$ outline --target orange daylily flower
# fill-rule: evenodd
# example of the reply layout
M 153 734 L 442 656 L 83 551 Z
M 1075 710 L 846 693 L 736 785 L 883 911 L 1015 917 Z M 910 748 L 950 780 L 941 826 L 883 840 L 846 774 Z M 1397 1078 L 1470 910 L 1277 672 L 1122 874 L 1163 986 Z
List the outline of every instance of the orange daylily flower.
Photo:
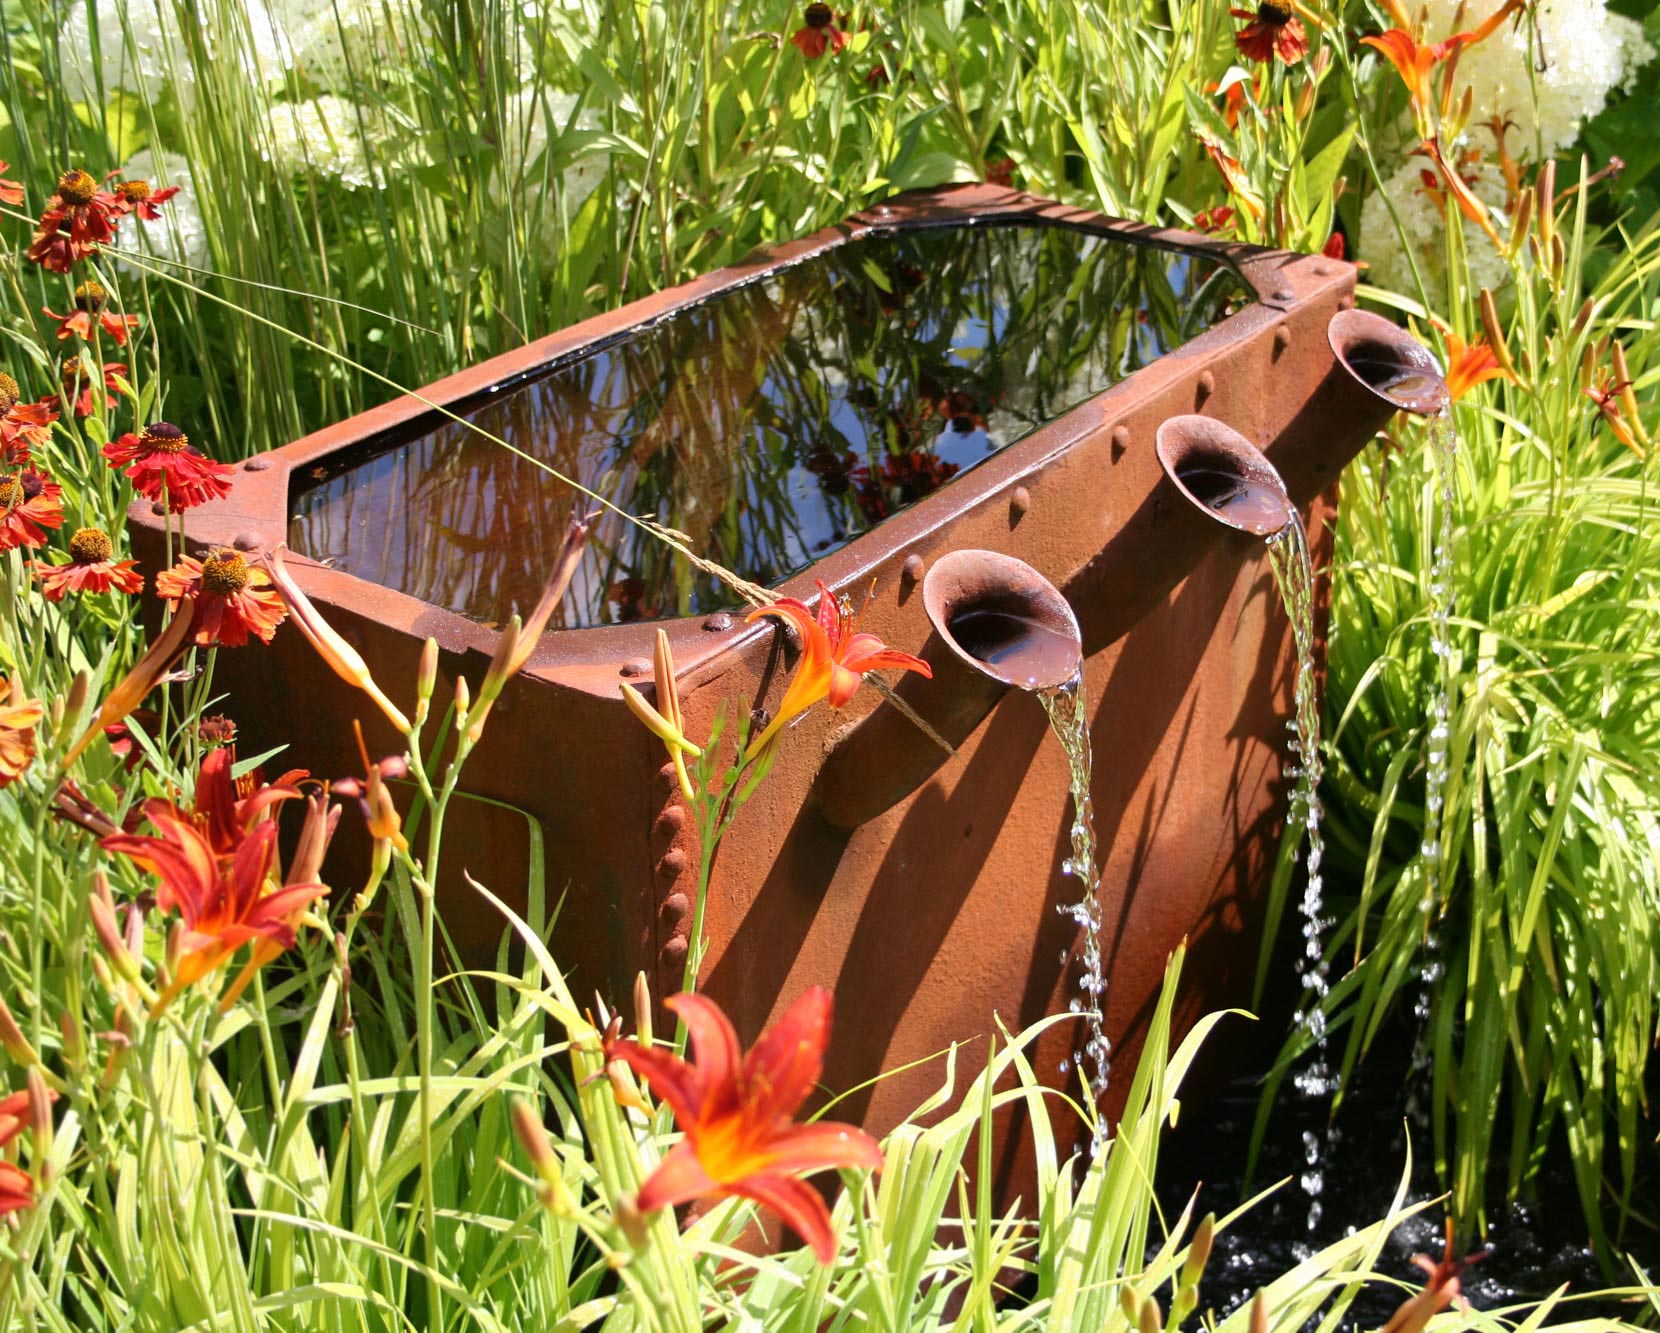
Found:
M 1507 18 L 1522 7 L 1526 0 L 1506 0 L 1505 4 L 1474 30 L 1454 34 L 1440 43 L 1421 44 L 1403 27 L 1393 28 L 1379 35 L 1360 38 L 1362 43 L 1380 51 L 1396 69 L 1407 89 L 1409 97 L 1416 113 L 1425 114 L 1433 102 L 1428 80 L 1434 67 L 1464 47 L 1484 40 Z
M 1447 161 L 1439 144 L 1433 137 L 1423 141 L 1416 153 L 1429 157 L 1434 164 L 1447 193 L 1457 204 L 1461 212 L 1470 220 L 1480 226 L 1497 248 L 1503 249 L 1505 243 L 1499 236 L 1492 220 L 1490 210 L 1474 193 L 1469 184 L 1454 166 Z
M 43 1134 L 50 1133 L 51 1103 L 58 1101 L 58 1094 L 45 1088 L 36 1071 L 31 1071 L 31 1086 L 0 1099 L 0 1148 L 5 1147 L 28 1126 Z M 0 1160 L 0 1217 L 30 1206 L 34 1203 L 35 1180 L 14 1162 Z
M 1484 339 L 1479 338 L 1467 346 L 1457 335 L 1449 331 L 1444 334 L 1447 350 L 1448 365 L 1445 379 L 1450 399 L 1456 401 L 1476 385 L 1495 378 L 1506 378 L 1517 383 L 1515 374 L 1501 364 L 1497 353 Z
M 668 1051 L 606 1036 L 605 1060 L 622 1060 L 648 1081 L 653 1092 L 670 1106 L 684 1136 L 643 1185 L 633 1206 L 642 1214 L 697 1198 L 742 1196 L 770 1208 L 810 1244 L 821 1263 L 832 1263 L 837 1248 L 829 1212 L 821 1196 L 798 1177 L 833 1167 L 881 1168 L 883 1157 L 876 1140 L 852 1125 L 829 1122 L 798 1124 L 792 1118 L 818 1080 L 829 1035 L 832 1001 L 829 990 L 812 986 L 743 1056 L 732 1025 L 717 1005 L 699 994 L 681 994 L 665 1002 L 687 1024 L 695 1059 L 688 1063 Z
M 845 612 L 838 598 L 822 581 L 817 582 L 820 597 L 816 614 L 798 599 L 786 598 L 751 612 L 746 620 L 773 614 L 795 626 L 803 640 L 803 656 L 773 719 L 748 748 L 749 757 L 760 753 L 787 723 L 822 699 L 828 699 L 833 709 L 845 706 L 854 695 L 865 673 L 882 667 L 914 671 L 931 680 L 932 670 L 926 662 L 911 654 L 888 648 L 875 634 L 856 632 L 856 619 Z
M 26 698 L 21 678 L 14 676 L 9 681 L 8 694 L 9 702 L 0 703 L 0 789 L 20 778 L 33 759 L 36 751 L 36 728 L 45 713 L 43 702 Z
M 1400 1306 L 1383 1329 L 1381 1333 L 1419 1333 L 1437 1313 L 1456 1301 L 1461 1308 L 1468 1309 L 1461 1293 L 1461 1275 L 1468 1266 L 1487 1256 L 1484 1250 L 1461 1259 L 1454 1259 L 1452 1253 L 1454 1236 L 1452 1220 L 1447 1219 L 1444 1255 L 1438 1263 L 1423 1255 L 1415 1255 L 1412 1261 L 1428 1275 L 1423 1290 Z

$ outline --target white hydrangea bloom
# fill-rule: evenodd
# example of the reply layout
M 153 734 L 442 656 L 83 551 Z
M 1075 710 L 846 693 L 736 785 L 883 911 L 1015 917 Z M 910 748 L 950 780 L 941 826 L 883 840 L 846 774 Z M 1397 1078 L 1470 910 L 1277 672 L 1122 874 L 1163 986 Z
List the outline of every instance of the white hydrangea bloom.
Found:
M 403 55 L 395 31 L 384 22 L 385 13 L 379 0 L 270 0 L 272 14 L 287 36 L 293 51 L 295 67 L 316 86 L 327 89 L 349 89 L 373 78 L 380 67 L 399 61 Z
M 180 192 L 161 206 L 161 219 L 150 222 L 128 217 L 117 232 L 115 260 L 123 273 L 136 274 L 143 271 L 139 266 L 121 258 L 119 252 L 147 254 L 159 259 L 176 261 L 198 268 L 211 267 L 211 250 L 206 226 L 196 200 L 197 192 L 187 157 L 174 153 L 155 153 L 148 149 L 138 152 L 121 167 L 122 178 L 147 180 L 158 189 L 177 185 Z
M 1530 161 L 1555 155 L 1575 140 L 1584 121 L 1600 112 L 1611 92 L 1625 84 L 1655 53 L 1636 20 L 1608 12 L 1606 0 L 1536 0 L 1520 24 L 1511 18 L 1480 43 L 1464 48 L 1457 67 L 1457 83 L 1474 89 L 1472 128 L 1502 115 L 1515 123 L 1506 140 L 1510 153 L 1519 160 Z M 1444 41 L 1455 29 L 1471 31 L 1499 8 L 1503 0 L 1468 0 L 1459 19 L 1460 0 L 1427 0 L 1427 38 Z M 1537 23 L 1545 70 L 1534 73 L 1533 17 Z
M 177 10 L 171 0 L 79 0 L 69 11 L 59 35 L 64 92 L 74 101 L 97 102 L 101 78 L 104 96 L 119 89 L 154 100 L 171 88 L 182 110 L 194 105 L 197 76 Z M 263 82 L 280 78 L 290 63 L 291 47 L 262 0 L 243 0 L 241 11 L 248 29 L 234 38 L 245 72 Z
M 563 134 L 568 126 L 574 130 L 594 131 L 604 127 L 596 110 L 587 107 L 571 122 L 579 99 L 575 95 L 552 91 L 529 89 L 506 104 L 503 129 L 502 168 L 508 182 L 519 184 L 533 195 L 539 193 L 544 179 L 544 156 L 552 134 Z M 557 188 L 564 193 L 563 206 L 573 216 L 604 179 L 608 168 L 605 152 L 587 151 L 558 177 Z M 547 211 L 558 201 L 529 199 L 532 211 Z
M 269 140 L 261 146 L 261 155 L 290 177 L 314 174 L 335 178 L 351 189 L 384 183 L 381 169 L 368 158 L 377 129 L 369 110 L 332 94 L 305 101 L 273 103 L 270 108 Z
M 1478 225 L 1465 218 L 1454 201 L 1447 200 L 1445 219 L 1419 173 L 1430 165 L 1426 158 L 1412 157 L 1402 164 L 1388 180 L 1368 197 L 1362 209 L 1359 259 L 1367 262 L 1366 280 L 1377 286 L 1416 298 L 1418 292 L 1404 246 L 1386 205 L 1386 199 L 1393 203 L 1427 289 L 1431 306 L 1440 311 L 1445 305 L 1445 227 L 1455 220 L 1462 225 L 1469 277 L 1474 288 L 1485 287 L 1499 293 L 1512 279 L 1509 264 Z M 1478 198 L 1495 210 L 1504 207 L 1506 186 L 1498 166 L 1484 161 L 1465 174 L 1476 177 L 1470 188 Z M 1508 231 L 1504 218 L 1496 218 L 1501 236 Z

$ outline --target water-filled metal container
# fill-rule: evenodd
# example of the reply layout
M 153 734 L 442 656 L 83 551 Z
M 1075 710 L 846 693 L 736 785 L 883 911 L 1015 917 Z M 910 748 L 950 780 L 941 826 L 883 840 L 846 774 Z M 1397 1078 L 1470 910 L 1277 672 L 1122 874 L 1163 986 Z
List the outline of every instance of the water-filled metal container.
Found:
M 817 579 L 867 605 L 863 627 L 936 665 L 936 680 L 905 677 L 898 692 L 957 748 L 950 757 L 871 687 L 842 712 L 816 708 L 784 735 L 777 766 L 722 845 L 709 900 L 703 985 L 749 1038 L 808 983 L 833 987 L 838 1011 L 825 1082 L 845 1089 L 963 1042 L 972 1068 L 1000 1018 L 1011 1030 L 1066 1007 L 1076 988 L 1077 928 L 1059 911 L 1078 891 L 1060 872 L 1071 818 L 1066 766 L 1033 699 L 975 686 L 931 629 L 921 590 L 930 563 L 969 546 L 1018 557 L 1060 588 L 1074 608 L 1086 653 L 1109 982 L 1105 1024 L 1122 1060 L 1135 1054 L 1170 949 L 1190 940 L 1182 1020 L 1247 999 L 1286 796 L 1289 637 L 1258 540 L 1209 522 L 1173 491 L 1153 453 L 1157 426 L 1193 412 L 1228 423 L 1270 457 L 1325 552 L 1338 473 L 1391 410 L 1337 366 L 1325 327 L 1352 299 L 1354 269 L 1340 261 L 1233 246 L 977 186 L 902 196 L 840 225 L 543 339 L 247 462 L 229 498 L 184 515 L 188 547 L 294 548 L 289 569 L 396 698 L 407 698 L 425 636 L 442 645 L 440 700 L 463 671 L 478 685 L 504 617 L 531 604 L 577 498 L 543 464 L 689 534 L 695 549 L 750 579 L 811 601 Z M 701 735 L 722 700 L 775 707 L 794 654 L 772 622 L 747 623 L 721 586 L 612 516 L 603 517 L 556 626 L 503 697 L 464 783 L 471 795 L 445 845 L 442 916 L 464 958 L 488 956 L 503 924 L 460 880 L 463 868 L 510 901 L 522 898 L 533 829 L 561 906 L 551 944 L 581 993 L 622 996 L 643 967 L 660 993 L 680 984 L 699 850 L 661 746 L 625 711 L 618 683 L 649 676 L 656 623 L 667 623 L 690 731 Z M 323 774 L 355 772 L 354 717 L 384 754 L 396 736 L 289 631 L 271 645 L 221 653 L 217 674 L 251 751 L 286 743 L 285 761 Z M 837 1112 L 883 1132 L 938 1084 L 938 1066 L 922 1066 L 865 1087 Z M 131 514 L 136 551 L 151 569 L 161 562 L 163 520 L 144 504 Z M 1055 1085 L 1078 1034 L 1059 1026 L 1035 1052 Z M 1027 1170 L 1012 1139 L 997 1161 L 1009 1198 Z M 501 443 L 467 432 L 438 407 L 478 423 Z

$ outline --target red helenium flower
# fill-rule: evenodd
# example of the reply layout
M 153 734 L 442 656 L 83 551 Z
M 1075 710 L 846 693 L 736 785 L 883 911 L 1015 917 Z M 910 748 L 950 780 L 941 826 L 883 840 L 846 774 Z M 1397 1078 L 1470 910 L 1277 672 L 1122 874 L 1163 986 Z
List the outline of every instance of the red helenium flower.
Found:
M 268 643 L 287 614 L 282 601 L 265 570 L 250 566 L 243 555 L 231 547 L 211 548 L 204 560 L 182 555 L 179 564 L 156 575 L 155 592 L 164 600 L 176 602 L 184 598 L 194 599 L 191 640 L 199 646 L 244 646 L 251 635 Z
M 37 470 L 27 468 L 0 476 L 0 552 L 23 546 L 39 546 L 47 541 L 46 530 L 60 528 L 64 520 L 61 502 L 61 487 Z
M 34 237 L 26 253 L 30 259 L 51 271 L 67 273 L 75 262 L 87 257 L 114 239 L 117 225 L 124 210 L 116 196 L 99 188 L 99 183 L 85 170 L 71 169 L 59 178 L 57 189 L 40 217 Z
M 844 611 L 839 600 L 822 581 L 817 582 L 820 597 L 816 614 L 798 599 L 785 598 L 749 613 L 748 620 L 772 614 L 795 625 L 803 641 L 803 656 L 772 721 L 750 745 L 748 754 L 757 755 L 789 721 L 822 699 L 828 699 L 833 708 L 842 708 L 853 696 L 866 672 L 882 668 L 911 670 L 931 679 L 932 669 L 923 659 L 887 647 L 875 634 L 855 632 L 854 618 Z
M 41 583 L 43 594 L 48 601 L 61 601 L 67 592 L 79 594 L 115 591 L 131 595 L 142 591 L 143 578 L 135 572 L 135 561 L 115 561 L 113 544 L 109 536 L 100 529 L 88 527 L 76 531 L 69 541 L 70 562 L 61 565 L 35 564 L 35 571 Z
M 36 748 L 35 729 L 44 715 L 42 701 L 26 699 L 21 679 L 13 675 L 8 684 L 9 702 L 0 705 L 0 787 L 5 787 L 18 779 L 32 762 Z
M 94 410 L 94 391 L 96 368 L 77 357 L 70 357 L 64 361 L 60 371 L 63 397 L 80 417 L 90 415 Z M 125 363 L 105 362 L 102 367 L 103 388 L 106 396 L 120 392 L 128 369 Z M 42 405 L 55 406 L 59 401 L 54 396 L 41 399 Z
M 147 222 L 159 220 L 161 216 L 159 206 L 180 192 L 180 187 L 172 186 L 157 190 L 142 178 L 118 181 L 111 190 L 118 202 L 117 206 L 123 214 L 130 213 Z
M 16 467 L 29 463 L 33 449 L 43 446 L 50 436 L 50 424 L 57 419 L 57 412 L 46 404 L 21 402 L 21 388 L 11 375 L 0 372 L 0 463 Z
M 876 1140 L 852 1125 L 829 1122 L 798 1124 L 792 1118 L 818 1080 L 830 1029 L 832 997 L 823 987 L 812 987 L 742 1056 L 734 1028 L 718 1006 L 699 994 L 680 994 L 665 1001 L 686 1023 L 695 1059 L 688 1063 L 668 1051 L 606 1036 L 604 1058 L 626 1062 L 672 1110 L 684 1136 L 641 1187 L 636 1206 L 644 1213 L 698 1198 L 745 1197 L 770 1208 L 810 1244 L 821 1263 L 831 1263 L 837 1247 L 828 1210 L 820 1195 L 797 1177 L 833 1167 L 881 1168 L 883 1158 Z
M 808 59 L 819 59 L 827 50 L 838 54 L 847 44 L 846 34 L 834 23 L 834 14 L 830 4 L 814 3 L 806 6 L 804 13 L 804 26 L 791 36 L 790 41 Z
M 136 315 L 121 315 L 107 310 L 108 293 L 102 285 L 93 280 L 78 285 L 74 293 L 75 310 L 65 315 L 58 315 L 45 306 L 41 311 L 59 324 L 58 338 L 64 340 L 75 334 L 88 341 L 92 338 L 94 320 L 120 347 L 126 344 L 129 329 L 138 327 L 141 319 Z
M 0 179 L 0 204 L 17 205 L 24 203 L 24 187 L 18 182 L 6 179 Z M 4 161 L 0 161 L 0 174 L 10 169 L 10 164 Z
M 1246 26 L 1235 33 L 1236 46 L 1243 57 L 1262 63 L 1268 63 L 1277 56 L 1283 63 L 1294 63 L 1307 54 L 1309 47 L 1305 31 L 1290 4 L 1274 0 L 1262 0 L 1255 12 L 1234 8 L 1229 11 L 1233 17 L 1249 20 Z
M 128 432 L 103 447 L 103 454 L 112 466 L 122 467 L 138 493 L 155 501 L 165 500 L 173 513 L 228 495 L 235 470 L 231 466 L 206 458 L 177 426 L 167 422 L 155 422 L 138 434 Z

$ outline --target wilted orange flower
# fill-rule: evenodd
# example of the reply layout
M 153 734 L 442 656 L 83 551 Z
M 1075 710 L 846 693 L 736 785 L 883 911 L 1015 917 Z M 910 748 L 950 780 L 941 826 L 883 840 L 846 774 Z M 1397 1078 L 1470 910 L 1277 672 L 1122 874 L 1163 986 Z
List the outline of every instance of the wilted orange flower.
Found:
M 1586 388 L 1585 393 L 1595 404 L 1617 440 L 1628 448 L 1640 459 L 1646 458 L 1646 450 L 1637 438 L 1636 433 L 1622 411 L 1622 399 L 1631 389 L 1631 381 L 1619 381 L 1612 375 L 1604 377 L 1600 383 Z
M 1258 221 L 1264 217 L 1265 211 L 1262 197 L 1253 189 L 1248 175 L 1238 160 L 1214 143 L 1205 139 L 1204 144 L 1207 154 L 1222 176 L 1229 191 L 1245 212 Z
M 76 356 L 65 359 L 60 374 L 64 401 L 69 402 L 78 416 L 91 415 L 95 407 L 94 397 L 98 368 Z M 124 363 L 106 361 L 102 367 L 103 392 L 107 398 L 123 390 L 128 369 Z M 59 402 L 54 396 L 41 399 L 43 405 L 54 406 Z
M 1431 137 L 1423 141 L 1415 153 L 1431 159 L 1447 195 L 1451 197 L 1465 216 L 1480 226 L 1495 246 L 1502 249 L 1504 245 L 1492 221 L 1489 209 L 1474 193 L 1469 182 L 1446 158 L 1437 140 Z
M 155 501 L 165 500 L 173 513 L 228 495 L 236 471 L 229 465 L 209 459 L 193 446 L 182 429 L 168 422 L 154 422 L 138 434 L 127 432 L 101 450 L 112 467 L 125 467 L 125 473 L 138 493 Z
M 1224 90 L 1218 82 L 1206 83 L 1205 88 L 1206 93 L 1219 94 L 1224 98 L 1223 117 L 1229 129 L 1236 129 L 1240 115 L 1247 102 L 1246 79 L 1236 77 Z
M 287 613 L 265 570 L 250 566 L 242 553 L 228 547 L 211 548 L 204 560 L 182 555 L 178 565 L 155 576 L 155 592 L 165 600 L 194 599 L 191 638 L 199 646 L 244 646 L 251 634 L 268 644 Z
M 693 1047 L 694 1062 L 685 1061 L 667 1051 L 606 1035 L 605 1060 L 622 1060 L 647 1080 L 654 1094 L 669 1105 L 684 1136 L 642 1186 L 635 1206 L 641 1214 L 697 1198 L 742 1196 L 770 1208 L 811 1245 L 821 1264 L 832 1263 L 837 1246 L 828 1210 L 820 1195 L 798 1177 L 833 1167 L 881 1168 L 883 1158 L 876 1140 L 852 1125 L 828 1122 L 796 1124 L 792 1118 L 818 1080 L 830 1028 L 832 1001 L 829 990 L 812 986 L 742 1057 L 734 1028 L 719 1007 L 702 995 L 681 994 L 665 1002 L 685 1022 Z
M 111 188 L 123 213 L 130 213 L 145 221 L 159 220 L 161 216 L 159 206 L 180 192 L 180 187 L 172 186 L 157 190 L 142 178 L 117 181 Z
M 21 391 L 16 379 L 0 371 L 0 464 L 19 468 L 30 461 L 34 449 L 43 446 L 50 437 L 50 424 L 57 419 L 57 410 L 43 403 L 26 403 L 21 400 Z
M 703 750 L 686 737 L 671 648 L 666 632 L 658 629 L 654 651 L 654 706 L 633 686 L 625 682 L 620 687 L 628 707 L 664 744 L 674 765 L 681 790 L 687 801 L 694 799 L 695 791 L 685 765 L 685 756 L 701 757 Z
M 1476 385 L 1495 378 L 1507 378 L 1515 382 L 1516 376 L 1501 365 L 1495 350 L 1481 337 L 1467 346 L 1457 335 L 1449 331 L 1444 334 L 1448 355 L 1448 366 L 1445 380 L 1450 398 L 1455 402 Z
M 772 721 L 751 744 L 747 753 L 752 757 L 762 751 L 787 723 L 823 698 L 834 708 L 842 708 L 853 696 L 867 671 L 884 668 L 915 671 L 931 679 L 931 666 L 916 656 L 887 647 L 875 634 L 856 632 L 856 619 L 847 613 L 834 593 L 821 581 L 817 582 L 820 597 L 816 614 L 798 599 L 785 598 L 749 613 L 748 620 L 771 614 L 794 625 L 802 637 L 803 656 Z
M 1412 1261 L 1428 1275 L 1423 1291 L 1402 1304 L 1384 1327 L 1381 1333 L 1420 1333 L 1434 1316 L 1456 1300 L 1462 1308 L 1468 1308 L 1461 1294 L 1461 1276 L 1466 1268 L 1486 1256 L 1485 1250 L 1458 1260 L 1453 1257 L 1454 1234 L 1452 1220 L 1447 1219 L 1444 1255 L 1438 1263 L 1423 1255 L 1415 1255 Z
M 0 204 L 17 205 L 24 203 L 24 187 L 18 182 L 7 179 L 0 178 Z M 10 169 L 10 164 L 4 161 L 0 161 L 0 174 Z
M 806 6 L 804 13 L 804 26 L 789 38 L 791 43 L 809 59 L 818 59 L 828 50 L 838 54 L 847 44 L 846 34 L 835 24 L 833 10 L 829 4 L 813 3 Z
M 32 761 L 36 750 L 36 727 L 44 715 L 42 701 L 26 699 L 21 679 L 12 675 L 8 683 L 9 702 L 0 705 L 0 787 L 5 787 L 20 778 Z
M 1210 209 L 1203 210 L 1194 216 L 1194 225 L 1197 230 L 1206 234 L 1215 234 L 1226 230 L 1232 223 L 1236 211 L 1229 205 L 1220 205 Z
M 1308 53 L 1309 45 L 1305 31 L 1291 4 L 1275 0 L 1261 0 L 1256 12 L 1232 7 L 1229 12 L 1232 17 L 1249 20 L 1246 26 L 1235 33 L 1235 45 L 1243 57 L 1262 63 L 1271 62 L 1276 56 L 1286 64 L 1295 63 Z
M 61 487 L 42 472 L 30 467 L 0 476 L 0 552 L 23 546 L 40 546 L 47 540 L 46 529 L 60 528 L 64 520 L 61 501 Z
M 66 315 L 58 315 L 45 306 L 41 311 L 59 324 L 58 338 L 63 341 L 73 335 L 89 340 L 93 337 L 92 327 L 94 320 L 120 347 L 126 344 L 129 329 L 136 328 L 140 322 L 139 316 L 115 314 L 107 309 L 108 292 L 101 284 L 90 280 L 77 286 L 74 292 L 74 310 Z
M 26 253 L 30 259 L 51 271 L 67 273 L 74 263 L 96 252 L 99 247 L 112 241 L 123 210 L 116 196 L 100 188 L 97 180 L 84 170 L 72 169 L 60 176 L 56 190 L 39 220 L 35 234 Z
M 77 530 L 70 539 L 68 548 L 71 561 L 63 565 L 35 564 L 35 571 L 41 582 L 43 594 L 48 601 L 61 601 L 66 593 L 102 593 L 112 590 L 131 595 L 143 590 L 143 578 L 135 572 L 135 561 L 115 561 L 113 544 L 109 536 L 100 529 L 88 527 Z

